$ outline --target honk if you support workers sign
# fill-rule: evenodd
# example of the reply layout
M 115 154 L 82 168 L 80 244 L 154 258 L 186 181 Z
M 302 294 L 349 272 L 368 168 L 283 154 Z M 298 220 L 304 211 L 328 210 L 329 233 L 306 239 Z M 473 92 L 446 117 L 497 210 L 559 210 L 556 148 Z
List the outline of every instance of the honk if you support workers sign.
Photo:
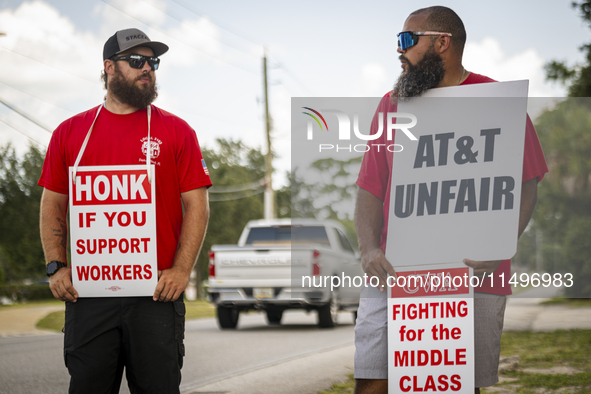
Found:
M 157 252 L 156 247 L 155 178 L 149 183 L 146 166 L 110 166 L 78 167 L 74 178 L 74 169 L 70 167 L 70 193 L 69 198 L 72 271 L 73 285 L 81 297 L 134 296 L 152 296 L 157 283 Z

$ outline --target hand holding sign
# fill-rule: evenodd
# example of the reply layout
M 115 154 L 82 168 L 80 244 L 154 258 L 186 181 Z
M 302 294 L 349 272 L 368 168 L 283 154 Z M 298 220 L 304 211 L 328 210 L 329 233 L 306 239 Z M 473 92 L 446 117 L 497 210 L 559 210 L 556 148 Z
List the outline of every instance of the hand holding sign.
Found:
M 463 262 L 466 265 L 474 269 L 473 274 L 476 276 L 482 276 L 486 274 L 490 274 L 494 273 L 502 261 L 501 260 L 487 261 L 475 261 L 467 259 L 464 259 Z
M 76 302 L 78 295 L 72 284 L 72 275 L 70 267 L 66 267 L 61 269 L 49 278 L 50 284 L 50 288 L 55 298 L 64 301 Z
M 183 270 L 173 266 L 172 268 L 164 270 L 158 272 L 159 276 L 159 280 L 154 293 L 153 300 L 158 301 L 166 302 L 175 301 L 179 297 L 186 288 L 188 284 L 190 275 Z
M 383 292 L 387 283 L 388 276 L 396 277 L 396 272 L 392 266 L 385 257 L 384 252 L 379 248 L 375 248 L 362 256 L 362 268 L 369 278 L 376 276 L 375 277 L 379 278 L 379 290 Z

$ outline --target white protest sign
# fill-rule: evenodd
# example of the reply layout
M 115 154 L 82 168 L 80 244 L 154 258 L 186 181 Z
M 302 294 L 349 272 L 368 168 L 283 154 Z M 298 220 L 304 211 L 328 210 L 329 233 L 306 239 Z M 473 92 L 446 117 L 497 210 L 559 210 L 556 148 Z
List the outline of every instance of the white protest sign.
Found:
M 397 271 L 397 286 L 391 287 L 388 302 L 388 347 L 389 393 L 424 392 L 451 393 L 474 393 L 474 310 L 472 294 L 472 288 L 469 283 L 470 271 L 468 267 L 456 268 L 444 268 L 438 265 L 425 269 L 410 271 Z
M 416 115 L 417 124 L 410 130 L 418 141 L 404 140 L 404 152 L 394 153 L 386 257 L 395 267 L 456 262 L 460 263 L 465 258 L 476 260 L 496 260 L 511 258 L 516 252 L 520 203 L 527 102 L 527 80 L 433 89 L 423 96 L 398 104 L 398 112 Z
M 81 297 L 136 296 L 152 296 L 157 283 L 157 268 L 155 192 L 155 176 L 149 183 L 145 165 L 130 165 L 125 166 L 82 166 L 77 169 L 75 183 L 73 177 L 74 170 L 70 166 L 69 179 L 70 184 L 69 199 L 71 252 L 73 285 Z

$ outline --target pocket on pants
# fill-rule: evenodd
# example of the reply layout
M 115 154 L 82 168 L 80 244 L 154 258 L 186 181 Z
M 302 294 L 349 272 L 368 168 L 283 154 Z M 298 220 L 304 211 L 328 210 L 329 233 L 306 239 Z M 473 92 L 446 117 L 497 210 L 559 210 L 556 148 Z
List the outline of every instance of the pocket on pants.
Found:
M 175 314 L 175 341 L 182 341 L 184 338 L 185 323 L 186 307 L 181 297 L 179 297 L 180 301 L 173 302 Z

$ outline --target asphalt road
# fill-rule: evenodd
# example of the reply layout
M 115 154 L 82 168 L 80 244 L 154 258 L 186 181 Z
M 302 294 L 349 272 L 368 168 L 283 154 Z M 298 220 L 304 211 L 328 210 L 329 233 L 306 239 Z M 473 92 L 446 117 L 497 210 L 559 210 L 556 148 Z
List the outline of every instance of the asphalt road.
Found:
M 181 390 L 185 394 L 210 393 L 315 393 L 330 386 L 331 382 L 343 380 L 348 372 L 352 372 L 353 362 L 352 358 L 354 333 L 351 314 L 344 312 L 339 317 L 339 326 L 333 329 L 319 329 L 316 325 L 316 313 L 286 312 L 281 326 L 268 326 L 262 314 L 241 315 L 238 330 L 219 330 L 214 319 L 191 320 L 187 322 L 185 343 L 186 349 Z M 63 338 L 61 334 L 0 338 L 0 392 L 5 394 L 44 393 L 67 393 L 69 377 L 63 362 Z M 122 386 L 121 393 L 129 393 L 125 381 Z

